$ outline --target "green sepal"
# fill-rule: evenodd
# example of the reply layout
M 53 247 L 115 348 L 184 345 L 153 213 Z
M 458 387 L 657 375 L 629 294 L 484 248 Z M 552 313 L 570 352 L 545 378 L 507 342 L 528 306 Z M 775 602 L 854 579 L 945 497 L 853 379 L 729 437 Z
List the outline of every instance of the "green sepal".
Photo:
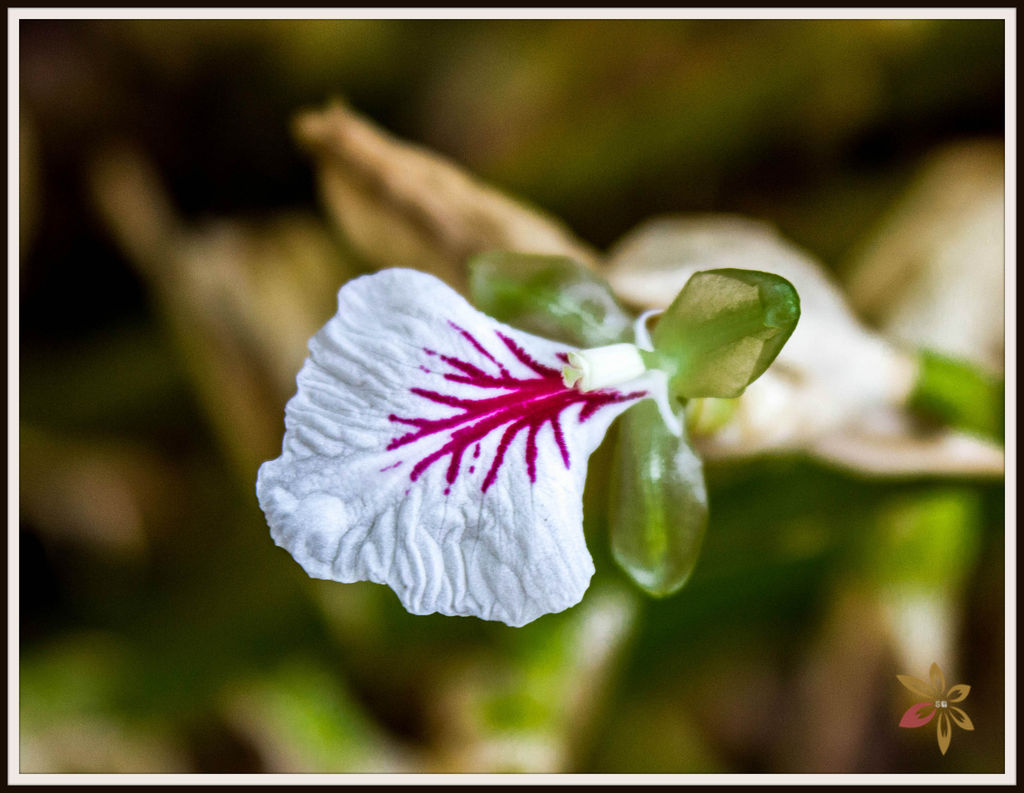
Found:
M 621 341 L 632 325 L 632 317 L 618 303 L 607 283 L 590 269 L 568 257 L 497 251 L 478 254 L 469 261 L 470 297 L 476 307 L 494 318 L 525 331 L 580 347 L 595 347 Z
M 609 514 L 613 557 L 635 583 L 651 595 L 661 597 L 674 593 L 684 585 L 695 567 L 708 519 L 707 498 L 701 459 L 689 445 L 686 435 L 678 437 L 669 432 L 654 401 L 644 399 L 620 417 L 618 438 L 612 472 Z M 681 410 L 680 423 L 686 426 Z
M 1001 379 L 987 376 L 968 363 L 956 360 L 929 350 L 921 350 L 918 354 L 918 376 L 908 402 L 909 406 L 924 415 L 965 431 L 1002 441 L 1004 437 L 1005 407 L 1004 383 Z
M 799 296 L 791 283 L 780 276 L 765 272 L 736 269 L 720 269 L 695 273 L 659 320 L 652 334 L 654 352 L 646 355 L 648 365 L 663 369 L 669 376 L 670 392 L 678 399 L 702 397 L 736 397 L 772 363 L 795 328 L 800 314 Z

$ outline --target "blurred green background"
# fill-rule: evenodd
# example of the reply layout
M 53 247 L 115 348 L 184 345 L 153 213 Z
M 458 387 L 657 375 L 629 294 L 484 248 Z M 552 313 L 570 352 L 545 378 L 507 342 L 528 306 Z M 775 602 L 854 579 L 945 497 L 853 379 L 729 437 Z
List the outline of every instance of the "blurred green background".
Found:
M 795 453 L 707 466 L 711 520 L 694 577 L 678 595 L 656 602 L 632 587 L 610 558 L 602 490 L 609 465 L 605 448 L 593 457 L 585 511 L 597 575 L 581 606 L 517 630 L 473 619 L 409 616 L 385 587 L 313 581 L 274 545 L 253 493 L 257 465 L 279 453 L 283 414 L 309 334 L 331 315 L 337 286 L 366 266 L 325 219 L 311 160 L 291 134 L 294 114 L 339 96 L 389 132 L 450 157 L 484 180 L 562 218 L 582 239 L 602 250 L 643 219 L 664 212 L 730 212 L 769 220 L 849 282 L 936 152 L 1002 151 L 1004 56 L 1002 21 L 22 21 L 20 25 L 21 134 L 20 391 L 20 731 L 22 772 L 424 772 L 1002 772 L 1004 767 L 1004 488 L 1002 480 L 951 476 L 867 477 L 837 470 Z M 915 701 L 895 674 L 928 675 L 916 658 L 940 663 L 950 683 L 968 683 L 973 732 L 956 731 L 948 755 L 939 755 L 933 729 L 898 730 L 900 714 Z M 141 203 L 105 177 L 127 162 L 144 163 Z M 855 305 L 869 321 L 885 316 L 884 297 Z M 912 630 L 921 620 L 934 628 L 942 658 Z

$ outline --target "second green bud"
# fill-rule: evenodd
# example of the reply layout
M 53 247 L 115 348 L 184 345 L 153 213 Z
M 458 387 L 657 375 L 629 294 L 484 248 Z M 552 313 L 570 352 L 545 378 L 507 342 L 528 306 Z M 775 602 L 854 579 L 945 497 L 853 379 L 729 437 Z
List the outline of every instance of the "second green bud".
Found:
M 793 286 L 781 276 L 765 272 L 735 269 L 701 271 L 693 275 L 660 319 L 652 334 L 654 351 L 644 354 L 648 367 L 663 369 L 669 377 L 670 393 L 679 400 L 701 397 L 736 397 L 772 363 L 795 328 L 800 314 L 799 298 Z
M 653 402 L 645 399 L 622 416 L 613 467 L 610 500 L 611 547 L 615 560 L 639 586 L 653 596 L 666 596 L 680 590 L 694 569 L 708 520 L 707 498 L 701 460 L 689 444 L 686 435 L 678 437 L 669 431 Z

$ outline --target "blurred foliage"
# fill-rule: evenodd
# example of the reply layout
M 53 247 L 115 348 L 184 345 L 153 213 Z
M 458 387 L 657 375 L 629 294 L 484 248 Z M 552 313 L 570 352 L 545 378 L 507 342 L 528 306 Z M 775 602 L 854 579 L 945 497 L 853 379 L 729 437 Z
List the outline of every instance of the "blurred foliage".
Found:
M 920 355 L 920 376 L 910 401 L 922 412 L 953 426 L 957 426 L 969 431 L 1003 440 L 1005 424 L 1005 387 L 1002 379 L 996 379 L 958 361 L 924 349 Z
M 863 478 L 791 454 L 705 464 L 710 518 L 699 562 L 680 594 L 655 601 L 634 588 L 611 558 L 608 508 L 614 437 L 593 456 L 585 501 L 586 533 L 598 572 L 581 606 L 518 629 L 476 620 L 409 616 L 383 586 L 312 581 L 271 542 L 252 490 L 256 466 L 279 449 L 283 411 L 310 335 L 330 314 L 338 285 L 389 257 L 436 250 L 438 266 L 455 267 L 492 237 L 454 234 L 449 220 L 516 215 L 549 254 L 595 256 L 564 229 L 494 191 L 478 203 L 473 181 L 445 180 L 434 213 L 412 212 L 402 181 L 366 182 L 370 161 L 393 170 L 400 153 L 344 119 L 313 146 L 298 112 L 339 95 L 397 136 L 424 145 L 421 173 L 442 174 L 428 149 L 452 157 L 480 178 L 559 217 L 592 246 L 606 247 L 642 219 L 667 211 L 732 212 L 766 219 L 849 278 L 871 318 L 891 320 L 884 295 L 857 273 L 886 271 L 890 235 L 931 215 L 957 230 L 930 202 L 903 198 L 933 151 L 974 139 L 1001 151 L 1005 57 L 1001 21 L 970 21 L 21 21 L 20 25 L 20 718 L 22 771 L 580 771 L 584 772 L 1003 771 L 1004 488 L 1001 481 L 966 477 Z M 932 661 L 973 689 L 965 706 L 976 726 L 941 757 L 929 737 L 895 728 L 907 703 L 895 674 L 922 676 Z M 366 223 L 396 229 L 394 248 L 371 250 L 338 217 L 363 209 Z M 927 271 L 941 240 L 904 258 Z M 990 173 L 961 151 L 952 172 Z M 963 291 L 966 298 L 985 316 L 985 294 Z M 969 260 L 943 264 L 970 278 Z M 978 237 L 963 230 L 956 251 Z

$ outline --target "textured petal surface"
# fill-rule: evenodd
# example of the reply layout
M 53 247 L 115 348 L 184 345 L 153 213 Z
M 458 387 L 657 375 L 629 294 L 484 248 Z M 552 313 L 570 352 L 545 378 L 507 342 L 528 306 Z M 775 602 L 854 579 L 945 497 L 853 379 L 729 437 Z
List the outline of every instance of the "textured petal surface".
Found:
M 517 626 L 578 603 L 594 571 L 582 532 L 582 497 L 587 460 L 618 413 L 646 394 L 642 379 L 625 388 L 583 393 L 563 386 L 560 371 L 567 346 L 516 331 L 482 315 L 436 277 L 396 268 L 351 281 L 339 291 L 339 312 L 309 341 L 310 354 L 298 376 L 298 391 L 286 407 L 283 454 L 260 467 L 256 491 L 276 543 L 287 549 L 311 576 L 345 582 L 368 580 L 391 586 L 409 612 L 476 616 Z

